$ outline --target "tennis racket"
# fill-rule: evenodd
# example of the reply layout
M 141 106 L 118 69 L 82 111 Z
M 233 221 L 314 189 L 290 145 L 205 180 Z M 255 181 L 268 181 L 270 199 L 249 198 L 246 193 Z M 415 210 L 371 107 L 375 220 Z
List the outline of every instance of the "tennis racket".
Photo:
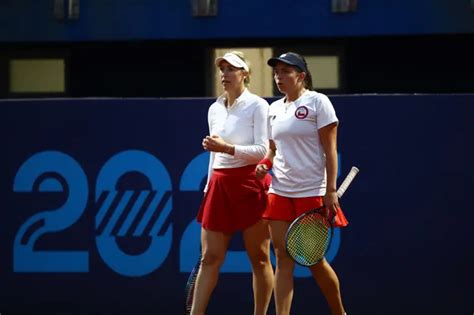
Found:
M 295 262 L 303 266 L 312 266 L 319 262 L 325 255 L 329 248 L 333 233 L 333 218 L 327 219 L 322 212 L 325 210 L 325 206 L 319 208 L 311 210 L 301 215 L 293 221 L 289 227 L 285 237 L 286 245 L 286 250 Z M 360 170 L 356 167 L 352 167 L 349 173 L 344 180 L 337 191 L 337 194 L 340 199 L 346 190 Z
M 197 263 L 191 272 L 187 281 L 185 292 L 186 299 L 185 304 L 186 313 L 184 314 L 189 315 L 191 312 L 191 310 L 193 302 L 194 291 L 198 273 L 201 265 L 201 253 L 200 255 Z

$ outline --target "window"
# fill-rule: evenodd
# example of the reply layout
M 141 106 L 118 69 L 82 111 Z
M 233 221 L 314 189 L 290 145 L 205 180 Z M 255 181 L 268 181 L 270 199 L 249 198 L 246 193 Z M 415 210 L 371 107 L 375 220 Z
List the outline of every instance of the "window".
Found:
M 307 62 L 308 68 L 312 75 L 313 82 L 313 86 L 317 89 L 321 90 L 334 89 L 340 89 L 340 84 L 339 57 L 330 55 L 326 56 L 319 56 L 314 55 L 310 56 L 304 56 Z
M 65 59 L 55 58 L 32 59 L 22 58 L 20 59 L 10 59 L 9 64 L 9 94 L 50 93 L 65 93 L 66 89 L 65 76 Z

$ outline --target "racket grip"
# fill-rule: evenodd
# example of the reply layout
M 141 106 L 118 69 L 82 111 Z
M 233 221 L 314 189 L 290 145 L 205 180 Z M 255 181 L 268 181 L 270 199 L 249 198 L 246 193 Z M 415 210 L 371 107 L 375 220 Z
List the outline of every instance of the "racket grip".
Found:
M 348 174 L 342 183 L 337 191 L 337 194 L 339 198 L 343 195 L 357 174 L 358 174 L 359 170 L 357 167 L 353 166 Z

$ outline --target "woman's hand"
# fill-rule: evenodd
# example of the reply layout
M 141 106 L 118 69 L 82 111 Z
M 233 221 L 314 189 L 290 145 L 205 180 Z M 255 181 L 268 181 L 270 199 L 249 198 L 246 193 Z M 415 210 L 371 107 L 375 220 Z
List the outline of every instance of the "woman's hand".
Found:
M 259 179 L 263 179 L 266 175 L 268 173 L 268 169 L 267 165 L 263 164 L 258 164 L 256 167 L 256 178 Z
M 332 192 L 327 192 L 325 196 L 323 198 L 327 211 L 326 211 L 325 215 L 327 218 L 331 218 L 335 216 L 339 208 L 340 208 L 337 193 L 334 191 L 330 191 Z
M 229 153 L 231 148 L 231 146 L 224 141 L 220 136 L 216 135 L 211 135 L 213 136 L 207 136 L 203 139 L 202 144 L 203 148 L 208 151 L 215 152 L 220 152 Z

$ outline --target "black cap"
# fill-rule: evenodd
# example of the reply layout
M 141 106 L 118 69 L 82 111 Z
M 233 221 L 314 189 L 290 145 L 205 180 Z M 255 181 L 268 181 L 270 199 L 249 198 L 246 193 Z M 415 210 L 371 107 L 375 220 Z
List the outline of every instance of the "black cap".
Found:
M 306 66 L 305 62 L 301 56 L 295 53 L 291 52 L 288 52 L 283 54 L 278 57 L 275 57 L 268 60 L 267 63 L 269 66 L 273 67 L 278 63 L 276 62 L 281 62 L 294 66 L 298 68 L 302 71 L 304 72 L 308 72 Z

